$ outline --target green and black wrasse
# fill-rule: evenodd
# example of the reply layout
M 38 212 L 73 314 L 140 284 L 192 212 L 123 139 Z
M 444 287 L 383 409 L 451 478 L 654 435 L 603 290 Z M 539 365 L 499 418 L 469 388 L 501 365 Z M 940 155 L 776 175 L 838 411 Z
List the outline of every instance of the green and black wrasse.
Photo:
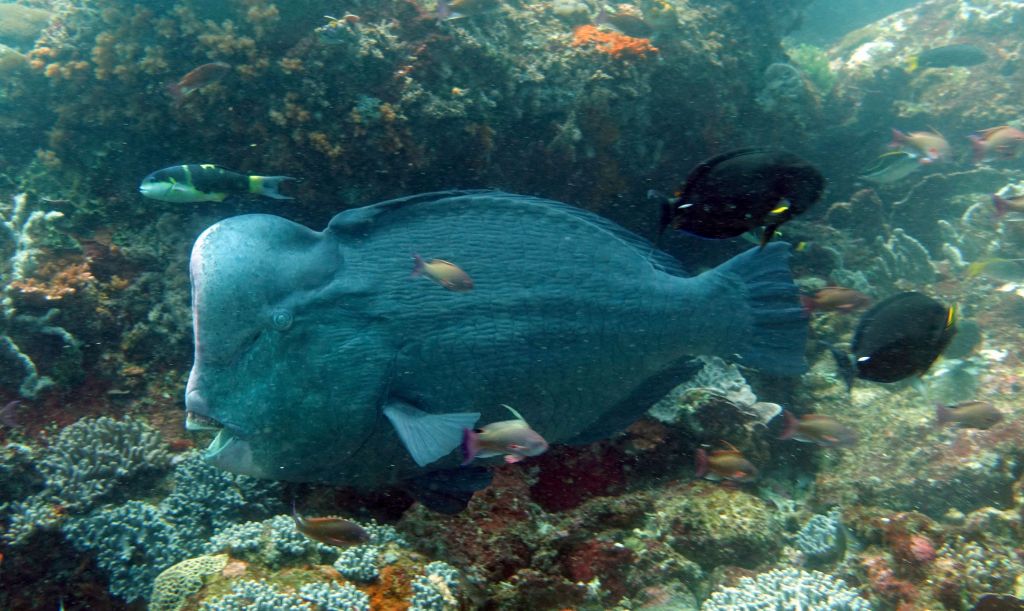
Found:
M 952 44 L 923 50 L 920 54 L 909 57 L 907 68 L 910 73 L 922 68 L 970 67 L 986 62 L 989 58 L 985 51 L 974 45 L 968 44 Z
M 231 194 L 255 194 L 275 199 L 294 199 L 279 193 L 281 183 L 296 179 L 286 176 L 265 176 L 240 174 L 212 164 L 188 164 L 169 167 L 152 173 L 143 180 L 138 191 L 145 197 L 162 201 L 181 203 L 212 201 L 222 201 Z

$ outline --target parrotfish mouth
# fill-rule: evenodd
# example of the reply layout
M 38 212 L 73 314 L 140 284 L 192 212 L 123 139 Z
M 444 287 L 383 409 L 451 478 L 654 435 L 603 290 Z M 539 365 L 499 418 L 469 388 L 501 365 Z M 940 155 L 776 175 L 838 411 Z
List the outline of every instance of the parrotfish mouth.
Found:
M 221 429 L 201 456 L 205 461 L 223 470 L 238 474 L 259 478 L 267 478 L 268 474 L 254 463 L 251 443 L 239 437 L 225 427 Z
M 222 430 L 225 427 L 219 421 L 204 415 L 198 413 L 194 411 L 187 411 L 185 427 L 188 431 Z

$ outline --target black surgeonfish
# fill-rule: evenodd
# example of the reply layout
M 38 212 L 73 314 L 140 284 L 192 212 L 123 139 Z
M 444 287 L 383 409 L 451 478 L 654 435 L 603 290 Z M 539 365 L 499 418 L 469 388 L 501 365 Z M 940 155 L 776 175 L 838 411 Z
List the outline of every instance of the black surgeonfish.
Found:
M 735 237 L 759 227 L 765 228 L 761 243 L 766 244 L 780 225 L 810 208 L 822 195 L 826 182 L 821 173 L 807 161 L 792 153 L 777 149 L 754 147 L 730 151 L 708 159 L 694 168 L 672 199 L 664 204 L 659 231 L 659 236 L 669 227 L 707 238 L 720 239 Z
M 956 332 L 956 306 L 946 306 L 923 294 L 915 292 L 903 292 L 887 298 L 866 312 L 858 323 L 851 346 L 852 358 L 833 348 L 832 352 L 849 387 L 855 377 L 876 382 L 894 382 L 925 373 L 950 342 Z

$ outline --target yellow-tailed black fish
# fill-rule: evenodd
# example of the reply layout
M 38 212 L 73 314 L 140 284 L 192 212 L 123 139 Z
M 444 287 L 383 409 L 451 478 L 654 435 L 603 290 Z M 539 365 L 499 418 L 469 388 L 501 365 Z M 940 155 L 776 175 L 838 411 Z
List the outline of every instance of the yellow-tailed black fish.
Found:
M 974 45 L 968 44 L 952 44 L 924 50 L 920 54 L 910 57 L 908 61 L 908 71 L 912 72 L 920 68 L 933 68 L 966 67 L 977 65 L 986 62 L 989 58 L 985 51 Z
M 946 306 L 923 294 L 915 292 L 903 292 L 883 300 L 864 314 L 858 323 L 851 347 L 852 357 L 834 348 L 832 352 L 848 385 L 856 378 L 879 382 L 894 382 L 925 373 L 948 345 L 956 332 L 956 306 Z
M 760 227 L 765 229 L 760 243 L 766 244 L 780 225 L 810 208 L 821 196 L 825 187 L 825 179 L 815 167 L 795 154 L 782 150 L 756 147 L 731 151 L 704 161 L 691 171 L 682 187 L 676 193 L 674 199 L 664 204 L 659 229 L 659 237 L 668 226 L 702 237 L 716 239 L 735 237 Z
M 239 174 L 211 164 L 190 164 L 169 167 L 152 173 L 143 180 L 139 188 L 140 193 L 145 197 L 162 201 L 181 203 L 212 201 L 222 201 L 230 194 L 256 194 L 275 199 L 294 199 L 280 193 L 278 189 L 281 183 L 295 179 L 287 176 L 263 176 Z

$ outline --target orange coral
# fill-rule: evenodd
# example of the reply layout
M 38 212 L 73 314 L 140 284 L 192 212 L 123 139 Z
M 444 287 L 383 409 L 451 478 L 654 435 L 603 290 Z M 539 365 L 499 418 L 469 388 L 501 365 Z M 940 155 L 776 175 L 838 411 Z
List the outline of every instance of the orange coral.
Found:
M 643 57 L 651 53 L 657 53 L 658 49 L 652 45 L 650 40 L 646 38 L 638 38 L 625 35 L 618 32 L 601 30 L 595 25 L 590 24 L 577 27 L 574 32 L 572 46 L 577 47 L 590 44 L 594 45 L 597 51 L 619 58 L 630 56 L 637 57 Z
M 44 279 L 33 277 L 11 282 L 9 286 L 23 295 L 37 297 L 44 301 L 58 301 L 68 295 L 76 293 L 77 289 L 95 281 L 87 263 L 75 263 L 62 268 L 58 267 L 59 263 L 49 265 L 45 263 L 40 270 L 41 273 L 50 277 Z

